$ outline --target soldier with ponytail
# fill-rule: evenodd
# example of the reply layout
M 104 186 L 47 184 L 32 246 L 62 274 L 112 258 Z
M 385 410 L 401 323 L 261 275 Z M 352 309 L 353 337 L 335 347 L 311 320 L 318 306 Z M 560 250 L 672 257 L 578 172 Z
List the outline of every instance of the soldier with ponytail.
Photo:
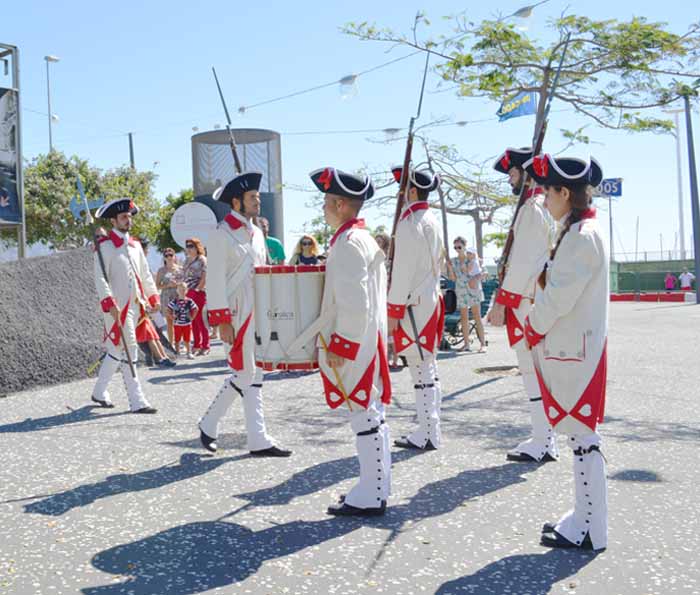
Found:
M 546 417 L 558 433 L 567 435 L 567 442 L 574 454 L 575 507 L 555 523 L 545 523 L 540 541 L 545 546 L 601 550 L 607 548 L 607 483 L 598 425 L 603 419 L 606 386 L 609 285 L 608 253 L 592 203 L 592 189 L 600 183 L 603 176 L 601 167 L 594 159 L 554 158 L 548 155 L 538 155 L 526 162 L 523 167 L 545 190 L 545 205 L 561 230 L 538 284 L 534 304 L 525 323 L 525 338 L 531 348 Z

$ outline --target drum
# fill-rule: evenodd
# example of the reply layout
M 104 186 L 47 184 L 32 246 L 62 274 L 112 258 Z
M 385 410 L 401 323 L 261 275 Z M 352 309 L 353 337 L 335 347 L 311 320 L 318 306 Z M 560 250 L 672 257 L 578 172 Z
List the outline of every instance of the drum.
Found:
M 325 273 L 325 265 L 276 265 L 255 267 L 255 347 L 256 365 L 267 371 L 276 370 L 313 370 L 318 368 L 318 354 L 315 335 L 301 348 L 294 353 L 287 352 L 289 347 L 320 315 Z

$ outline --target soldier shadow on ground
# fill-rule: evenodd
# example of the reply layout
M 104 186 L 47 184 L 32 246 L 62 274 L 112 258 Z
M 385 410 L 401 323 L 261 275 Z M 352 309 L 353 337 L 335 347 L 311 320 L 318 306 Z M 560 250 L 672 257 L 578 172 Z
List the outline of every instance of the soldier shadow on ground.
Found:
M 69 412 L 41 418 L 27 418 L 20 422 L 16 422 L 0 426 L 0 434 L 5 433 L 16 433 L 40 431 L 70 424 L 98 420 L 130 414 L 130 411 L 123 411 L 94 415 L 95 410 L 102 411 L 106 410 L 97 405 L 86 405 L 77 409 L 70 409 Z
M 438 588 L 435 595 L 449 595 L 463 593 L 526 593 L 530 595 L 544 595 L 549 594 L 555 584 L 577 574 L 583 568 L 594 560 L 598 554 L 592 552 L 556 550 L 554 549 L 542 554 L 523 554 L 508 556 L 490 563 L 473 574 L 461 577 L 445 583 Z
M 113 547 L 96 554 L 92 559 L 92 565 L 100 571 L 127 578 L 124 582 L 85 588 L 81 591 L 85 595 L 109 595 L 127 592 L 139 595 L 167 592 L 171 595 L 189 595 L 239 583 L 256 574 L 266 562 L 292 555 L 350 534 L 361 527 L 390 532 L 384 543 L 374 555 L 369 551 L 363 559 L 353 553 L 353 567 L 366 566 L 370 574 L 380 561 L 388 547 L 402 534 L 407 523 L 411 520 L 410 530 L 420 521 L 454 512 L 465 502 L 525 481 L 526 474 L 537 469 L 537 465 L 505 464 L 495 467 L 466 470 L 452 477 L 425 485 L 406 503 L 389 507 L 384 517 L 367 519 L 330 517 L 315 521 L 296 520 L 255 531 L 241 525 L 223 520 L 233 514 L 231 513 L 213 521 L 195 522 L 170 528 L 140 540 Z M 257 496 L 247 495 L 261 502 L 284 502 L 286 495 L 278 499 L 269 491 L 259 491 Z M 301 486 L 301 479 L 295 479 L 296 484 Z
M 41 500 L 24 505 L 24 512 L 54 516 L 60 516 L 75 508 L 84 507 L 98 500 L 122 494 L 157 489 L 173 483 L 190 479 L 210 472 L 225 464 L 244 458 L 249 455 L 241 455 L 226 457 L 215 457 L 193 453 L 184 453 L 176 464 L 169 463 L 156 468 L 131 474 L 116 474 L 96 483 L 82 485 L 75 488 L 53 494 Z

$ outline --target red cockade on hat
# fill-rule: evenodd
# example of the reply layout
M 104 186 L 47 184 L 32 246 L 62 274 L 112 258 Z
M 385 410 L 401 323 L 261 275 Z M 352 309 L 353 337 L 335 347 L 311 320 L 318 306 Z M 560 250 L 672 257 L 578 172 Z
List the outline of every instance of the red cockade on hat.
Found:
M 131 210 L 135 209 L 135 205 L 133 201 L 134 200 L 130 200 L 129 205 L 129 210 Z
M 331 186 L 333 177 L 333 168 L 327 167 L 318 179 L 319 184 L 323 184 L 324 190 L 328 190 Z
M 510 156 L 508 151 L 507 150 L 504 154 L 504 155 L 500 161 L 500 164 L 505 171 L 506 169 L 506 171 L 510 169 Z
M 397 168 L 392 171 L 393 176 L 396 182 L 400 184 L 401 180 L 403 169 L 401 168 Z
M 535 156 L 533 159 L 533 169 L 536 175 L 542 178 L 546 178 L 548 176 L 549 166 L 549 156 L 550 155 L 546 154 L 542 156 Z

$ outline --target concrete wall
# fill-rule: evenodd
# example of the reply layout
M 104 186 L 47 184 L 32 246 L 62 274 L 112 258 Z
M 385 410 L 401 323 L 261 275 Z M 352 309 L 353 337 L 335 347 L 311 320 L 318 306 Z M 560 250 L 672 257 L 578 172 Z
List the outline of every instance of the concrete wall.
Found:
M 0 394 L 19 391 L 33 386 L 63 382 L 86 377 L 86 370 L 101 354 L 102 324 L 93 276 L 93 255 L 89 249 L 78 249 L 66 252 L 8 263 L 0 263 Z

